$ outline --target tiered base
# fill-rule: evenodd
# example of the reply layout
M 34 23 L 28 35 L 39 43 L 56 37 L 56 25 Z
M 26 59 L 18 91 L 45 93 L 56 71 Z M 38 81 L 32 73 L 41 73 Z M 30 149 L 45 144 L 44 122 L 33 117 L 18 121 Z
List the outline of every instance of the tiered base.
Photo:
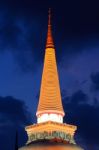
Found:
M 27 144 L 33 142 L 33 141 L 44 140 L 44 139 L 47 140 L 54 140 L 58 142 L 58 141 L 62 143 L 66 143 L 75 144 L 74 137 L 75 129 L 76 131 L 77 127 L 72 125 L 65 124 L 49 121 L 48 122 L 36 124 L 29 126 L 26 127 L 26 129 L 28 136 L 28 140 Z
M 74 138 L 74 134 L 77 128 L 76 126 L 66 124 L 58 123 L 50 121 L 48 122 L 36 124 L 29 126 L 26 127 L 26 129 L 28 136 L 28 142 L 27 142 L 25 147 L 20 148 L 19 150 L 83 150 L 83 149 L 77 146 L 75 142 L 73 136 Z

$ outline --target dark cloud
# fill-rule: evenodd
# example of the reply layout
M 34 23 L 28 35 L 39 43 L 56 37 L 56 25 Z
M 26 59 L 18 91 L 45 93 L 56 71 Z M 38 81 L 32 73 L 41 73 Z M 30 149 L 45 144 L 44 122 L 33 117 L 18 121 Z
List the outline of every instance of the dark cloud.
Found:
M 42 62 L 44 53 L 46 37 L 47 25 L 48 8 L 51 7 L 52 9 L 53 30 L 53 34 L 57 51 L 58 61 L 62 58 L 61 55 L 68 54 L 69 52 L 70 56 L 75 53 L 81 52 L 86 46 L 89 51 L 88 47 L 99 45 L 99 32 L 98 28 L 99 24 L 98 15 L 99 10 L 96 4 L 90 2 L 90 8 L 89 6 L 89 2 L 83 2 L 83 4 L 79 3 L 79 1 L 74 2 L 73 0 L 69 1 L 68 2 L 63 0 L 62 2 L 52 1 L 53 0 L 47 1 L 43 0 L 43 1 L 38 0 L 36 1 L 28 0 L 30 1 L 22 0 L 21 2 L 18 0 L 13 1 L 3 0 L 5 1 L 0 1 L 0 51 L 2 51 L 6 50 L 11 51 L 14 55 L 17 61 L 17 62 L 23 71 L 30 71 L 36 68 L 37 64 Z M 62 51 L 62 53 L 60 53 L 60 48 Z M 88 12 L 87 9 L 87 5 L 88 7 Z
M 71 103 L 74 104 L 72 103 L 76 104 L 74 103 L 78 104 L 82 104 L 87 102 L 88 98 L 88 97 L 84 92 L 83 94 L 82 90 L 80 90 L 78 91 L 71 96 Z
M 31 119 L 29 118 L 31 118 L 26 106 L 24 102 L 16 99 L 12 97 L 8 96 L 10 97 L 0 97 L 0 118 L 1 126 L 4 122 L 4 124 L 11 123 L 11 124 L 24 125 L 30 123 Z
M 43 37 L 43 33 L 42 29 L 43 25 L 44 24 L 40 23 L 40 16 L 36 18 L 35 19 L 34 12 L 30 17 L 23 14 L 21 14 L 20 9 L 15 16 L 15 11 L 14 9 L 12 13 L 12 10 L 10 5 L 7 5 L 6 11 L 3 5 L 2 11 L 0 8 L 0 52 L 3 52 L 10 51 L 13 55 L 17 61 L 18 65 L 20 66 L 23 71 L 30 71 L 34 69 L 37 62 L 41 62 L 41 57 L 43 56 L 42 51 L 43 48 L 43 54 L 44 52 L 44 46 L 41 45 L 43 45 L 42 42 L 45 43 L 45 39 L 41 37 Z M 45 30 L 44 35 L 46 32 Z
M 14 149 L 15 143 L 15 135 L 17 131 L 18 133 L 18 143 L 19 145 L 23 145 L 26 142 L 27 138 L 24 128 L 27 125 L 31 124 L 32 122 L 31 116 L 24 102 L 9 96 L 10 97 L 0 97 L 0 149 L 9 150 Z
M 91 89 L 95 90 L 93 91 L 98 91 L 99 89 L 99 72 L 95 72 L 97 73 L 92 73 L 90 77 L 91 77 L 92 84 Z
M 78 128 L 76 136 L 77 140 L 78 143 L 86 147 L 86 149 L 90 149 L 88 148 L 93 147 L 94 149 L 98 149 L 96 148 L 99 147 L 99 127 L 98 129 L 99 123 L 99 102 L 95 103 L 92 105 L 87 103 L 88 96 L 84 93 L 82 91 L 78 91 L 71 96 L 67 98 L 66 96 L 63 100 L 64 109 L 66 113 L 65 120 L 65 122 L 70 123 L 76 125 L 77 125 Z M 83 140 L 81 141 L 80 142 L 80 137 Z M 69 99 L 69 101 L 66 100 Z

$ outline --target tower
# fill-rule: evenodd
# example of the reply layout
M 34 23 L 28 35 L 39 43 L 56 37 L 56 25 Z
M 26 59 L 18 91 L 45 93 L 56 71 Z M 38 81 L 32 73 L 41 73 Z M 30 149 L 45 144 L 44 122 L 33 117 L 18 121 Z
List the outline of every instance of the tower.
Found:
M 44 67 L 43 69 L 41 85 L 40 94 L 39 102 L 36 115 L 37 117 L 37 122 L 39 123 L 49 121 L 54 121 L 58 122 L 63 123 L 64 110 L 63 109 L 61 97 L 60 90 L 58 75 L 57 67 L 56 62 L 55 52 L 55 48 L 52 36 L 51 25 L 51 14 L 49 9 L 48 29 L 47 36 L 47 37 L 45 53 L 44 63 Z
M 42 150 L 46 149 L 45 145 L 49 146 L 49 148 L 47 147 L 48 150 L 52 150 L 53 148 L 61 150 L 83 150 L 77 146 L 74 139 L 74 135 L 77 128 L 76 126 L 65 123 L 63 123 L 63 118 L 65 114 L 63 109 L 61 97 L 59 82 L 57 67 L 56 63 L 55 48 L 52 35 L 52 32 L 51 27 L 52 29 L 51 22 L 51 13 L 49 9 L 48 29 L 47 34 L 47 39 L 46 43 L 45 54 L 43 70 L 41 84 L 39 101 L 36 114 L 37 118 L 37 123 L 26 127 L 25 129 L 27 132 L 28 136 L 28 140 L 26 144 L 26 146 L 19 150 Z

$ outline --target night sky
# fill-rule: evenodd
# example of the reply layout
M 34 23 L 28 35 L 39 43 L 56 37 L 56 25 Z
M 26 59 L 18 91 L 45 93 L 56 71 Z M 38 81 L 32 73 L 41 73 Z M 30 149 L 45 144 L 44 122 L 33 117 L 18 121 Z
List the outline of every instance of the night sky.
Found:
M 27 138 L 24 127 L 33 123 L 37 121 L 35 115 L 39 98 L 40 85 L 43 66 L 43 60 L 44 58 L 48 18 L 48 8 L 50 7 L 52 10 L 52 24 L 53 34 L 56 51 L 57 62 L 59 75 L 62 98 L 64 108 L 66 115 L 64 119 L 64 122 L 73 124 L 79 126 L 75 136 L 76 142 L 86 150 L 99 150 L 99 8 L 98 1 L 80 0 L 37 0 L 1 0 L 0 3 L 0 150 L 14 150 L 16 133 L 17 131 L 18 135 L 18 144 L 20 148 L 26 142 Z

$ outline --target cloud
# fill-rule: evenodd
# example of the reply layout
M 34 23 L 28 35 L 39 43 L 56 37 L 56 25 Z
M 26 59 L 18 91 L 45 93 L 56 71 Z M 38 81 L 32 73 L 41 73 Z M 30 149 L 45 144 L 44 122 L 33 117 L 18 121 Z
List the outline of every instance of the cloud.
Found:
M 23 101 L 21 101 L 9 96 L 10 97 L 0 97 L 0 125 L 5 124 L 5 125 L 7 124 L 11 124 L 9 123 L 16 125 L 14 124 L 21 125 L 29 124 L 31 120 L 31 117 L 25 104 Z
M 99 148 L 99 127 L 98 129 L 99 123 L 99 102 L 95 103 L 92 105 L 91 105 L 87 103 L 88 97 L 88 95 L 87 95 L 80 90 L 80 91 L 75 92 L 75 93 L 68 97 L 64 97 L 63 101 L 64 109 L 66 114 L 65 119 L 64 117 L 65 122 L 70 123 L 76 125 L 77 125 L 78 128 L 76 136 L 77 140 L 78 142 L 79 140 L 79 144 L 82 145 L 82 141 L 83 141 L 84 144 L 83 144 L 88 150 L 90 147 L 94 147 L 92 148 L 96 149 L 98 145 Z M 82 139 L 80 142 L 79 136 Z M 66 100 L 69 99 L 68 101 Z
M 42 27 L 43 27 L 42 24 L 38 18 L 35 18 L 34 13 L 31 17 L 23 15 L 22 15 L 20 11 L 19 11 L 20 13 L 17 12 L 16 16 L 14 13 L 15 9 L 12 13 L 12 7 L 8 4 L 7 8 L 5 9 L 3 5 L 2 11 L 0 8 L 0 53 L 7 52 L 5 51 L 10 51 L 13 55 L 16 61 L 22 70 L 23 71 L 25 72 L 30 71 L 36 68 L 37 63 L 41 62 L 44 59 L 41 59 L 43 55 L 42 54 L 42 40 L 44 44 L 44 42 Z M 9 8 L 11 7 L 11 9 Z
M 99 72 L 95 72 L 97 73 L 92 73 L 90 77 L 92 82 L 91 90 L 92 88 L 94 91 L 98 91 L 99 89 Z
M 0 97 L 0 149 L 9 150 L 14 149 L 15 139 L 15 135 L 17 131 L 18 133 L 18 141 L 19 145 L 23 145 L 27 140 L 27 136 L 25 131 L 24 129 L 26 125 L 32 124 L 31 117 L 30 113 L 29 113 L 28 109 L 23 101 L 16 99 L 10 96 L 6 97 Z
M 98 38 L 95 36 L 91 38 L 83 36 L 81 32 L 83 31 L 84 35 L 85 35 L 92 30 L 86 25 L 90 25 L 85 22 L 88 20 L 83 20 L 79 17 L 79 13 L 75 14 L 76 12 L 72 8 L 73 13 L 69 13 L 70 9 L 66 9 L 66 5 L 62 3 L 62 7 L 60 7 L 60 4 L 55 1 L 49 1 L 47 2 L 43 1 L 41 2 L 37 0 L 38 1 L 33 1 L 29 0 L 28 2 L 24 2 L 24 3 L 17 0 L 8 2 L 7 0 L 2 1 L 4 2 L 0 2 L 0 5 L 2 9 L 0 9 L 0 14 L 4 14 L 0 16 L 0 51 L 7 51 L 5 50 L 11 51 L 21 69 L 25 72 L 30 71 L 36 68 L 38 68 L 39 64 L 43 61 L 44 52 L 46 39 L 47 24 L 48 8 L 51 4 L 53 7 L 52 6 L 53 26 L 53 35 L 55 40 L 57 52 L 56 53 L 58 57 L 58 61 L 62 60 L 62 56 L 66 55 L 65 59 L 67 60 L 67 57 L 71 58 L 71 54 L 78 53 L 84 50 L 85 47 L 90 46 L 88 45 L 95 47 L 98 42 Z M 92 26 L 93 31 L 95 29 L 97 28 Z M 68 3 L 69 6 L 71 6 L 71 3 Z M 81 19 L 82 23 L 78 21 Z M 77 5 L 74 6 L 78 9 Z M 61 54 L 60 52 L 60 48 L 62 52 Z M 85 18 L 87 15 L 84 14 Z M 65 16 L 63 17 L 58 17 L 60 16 Z M 94 24 L 92 23 L 89 24 L 92 25 Z M 95 20 L 96 22 L 97 24 L 97 20 Z M 75 22 L 74 20 L 75 17 Z M 90 19 L 89 22 L 91 21 Z M 61 33 L 60 31 L 61 28 Z

